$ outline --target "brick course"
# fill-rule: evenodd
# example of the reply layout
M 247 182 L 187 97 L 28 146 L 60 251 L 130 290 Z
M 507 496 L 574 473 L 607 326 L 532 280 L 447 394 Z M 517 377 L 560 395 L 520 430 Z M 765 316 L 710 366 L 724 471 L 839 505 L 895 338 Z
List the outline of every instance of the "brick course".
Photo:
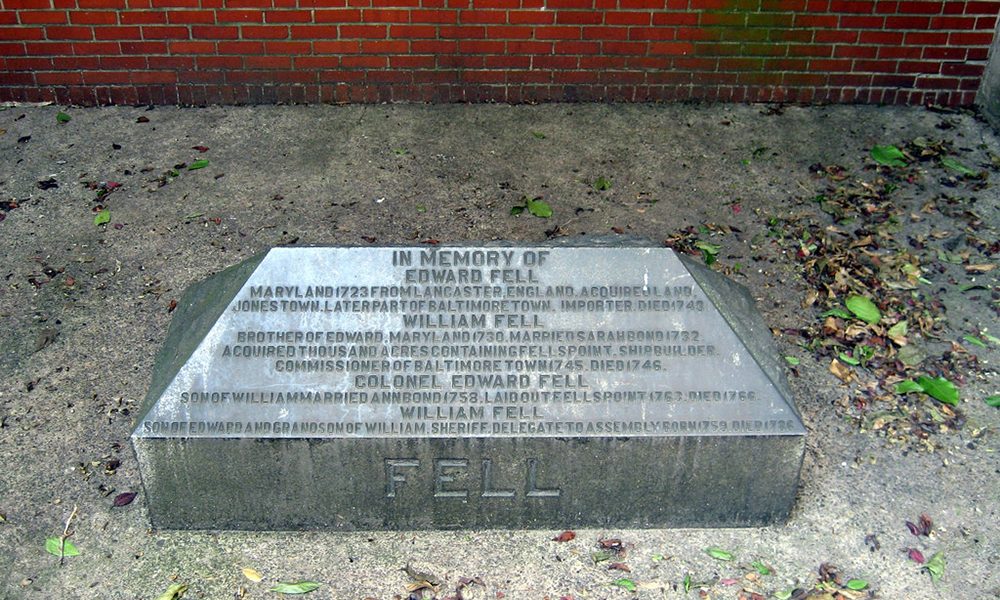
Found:
M 0 0 L 0 101 L 51 101 L 89 105 L 115 103 L 421 102 L 660 101 L 684 100 L 830 102 L 972 105 L 1000 13 L 1000 1 L 870 0 Z

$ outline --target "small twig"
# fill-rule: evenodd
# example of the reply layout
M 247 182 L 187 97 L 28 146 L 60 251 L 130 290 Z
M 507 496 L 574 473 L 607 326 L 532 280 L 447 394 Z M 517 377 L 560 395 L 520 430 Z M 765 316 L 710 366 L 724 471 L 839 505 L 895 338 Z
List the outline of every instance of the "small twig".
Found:
M 59 565 L 62 566 L 65 558 L 64 549 L 66 541 L 72 534 L 70 530 L 71 524 L 73 520 L 76 516 L 79 508 L 75 505 L 65 524 L 63 533 L 60 537 L 60 547 L 59 545 L 60 560 Z

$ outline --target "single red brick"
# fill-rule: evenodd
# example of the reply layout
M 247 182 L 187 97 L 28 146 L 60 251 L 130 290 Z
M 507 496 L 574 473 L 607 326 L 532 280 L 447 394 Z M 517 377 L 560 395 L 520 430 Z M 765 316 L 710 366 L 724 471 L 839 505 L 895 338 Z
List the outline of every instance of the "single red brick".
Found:
M 555 43 L 551 42 L 533 41 L 507 41 L 507 54 L 543 54 L 554 52 Z M 566 42 L 557 42 L 561 44 Z
M 389 37 L 395 39 L 428 39 L 437 37 L 437 31 L 436 27 L 423 25 L 392 25 L 389 30 Z
M 245 39 L 286 39 L 289 35 L 289 30 L 288 26 L 268 25 L 257 26 L 253 25 L 240 25 L 241 36 Z
M 269 40 L 264 42 L 265 48 L 265 53 L 270 54 L 310 54 L 312 51 L 312 43 L 305 41 L 277 41 Z
M 691 54 L 694 50 L 694 45 L 689 42 L 655 42 L 650 44 L 649 49 L 649 53 L 655 55 L 684 55 Z
M 190 33 L 187 27 L 177 26 L 142 26 L 142 35 L 143 39 L 151 40 L 160 39 L 190 39 Z M 95 28 L 96 34 L 100 28 Z M 121 30 L 126 28 L 117 28 Z
M 53 8 L 51 0 L 4 0 L 3 7 L 6 10 L 31 9 L 48 9 Z M 75 8 L 75 1 L 73 5 Z
M 930 18 L 925 16 L 899 16 L 895 17 L 891 16 L 886 18 L 885 28 L 892 30 L 900 30 L 913 29 L 926 30 L 930 28 Z
M 817 30 L 814 39 L 816 43 L 831 43 L 854 44 L 858 41 L 859 36 L 859 32 L 846 30 Z
M 264 47 L 262 42 L 256 41 L 226 41 L 218 41 L 217 47 L 219 54 L 232 54 L 236 55 L 251 54 L 259 54 L 263 53 Z
M 868 0 L 831 0 L 829 10 L 834 13 L 847 13 L 870 14 L 874 13 L 875 2 Z
M 892 60 L 856 60 L 854 63 L 854 71 L 857 72 L 884 73 L 896 73 L 896 61 Z
M 200 56 L 196 58 L 196 63 L 199 69 L 206 69 L 210 70 L 221 69 L 231 69 L 242 68 L 242 57 L 236 56 Z
M 865 16 L 843 15 L 840 19 L 840 27 L 844 28 L 861 29 L 880 29 L 884 27 L 885 17 L 881 16 Z
M 191 26 L 192 38 L 197 39 L 236 39 L 240 36 L 238 27 L 232 26 Z
M 922 48 L 918 47 L 896 46 L 883 46 L 879 48 L 878 58 L 892 58 L 896 59 L 903 58 L 911 58 L 916 59 L 921 57 L 922 53 Z
M 264 55 L 260 56 L 249 56 L 244 58 L 244 68 L 251 69 L 288 69 L 292 67 L 292 58 L 289 56 L 271 56 Z
M 123 41 L 119 43 L 120 53 L 125 54 L 144 54 L 148 55 L 157 54 L 166 54 L 168 47 L 167 42 L 157 41 Z
M 50 26 L 45 28 L 46 36 L 51 40 L 86 40 L 93 39 L 93 28 L 80 26 Z M 23 29 L 20 31 L 34 31 L 31 29 Z
M 852 68 L 853 61 L 849 60 L 825 59 L 811 59 L 809 62 L 809 70 L 824 72 L 849 72 Z
M 499 54 L 504 52 L 506 44 L 502 41 L 484 40 L 460 40 L 458 43 L 458 52 L 465 54 Z
M 380 9 L 365 9 L 362 13 L 361 21 L 367 24 L 382 23 L 410 23 L 410 11 L 406 10 Z
M 941 73 L 945 75 L 961 76 L 966 77 L 978 77 L 983 74 L 985 66 L 981 64 L 974 64 L 962 62 L 947 62 L 942 64 Z
M 900 61 L 897 65 L 897 72 L 902 73 L 915 73 L 936 74 L 940 72 L 941 67 L 940 63 L 933 61 Z
M 1000 4 L 994 1 L 970 1 L 965 3 L 965 14 L 975 14 L 996 15 L 1000 10 Z M 956 2 L 951 4 L 961 4 Z
M 833 55 L 833 45 L 809 44 L 789 44 L 788 51 L 789 56 L 829 57 Z
M 220 10 L 216 12 L 216 19 L 218 23 L 263 23 L 263 12 L 259 10 Z
M 119 20 L 122 25 L 162 24 L 167 23 L 167 13 L 163 11 L 140 11 L 129 10 L 118 12 Z M 214 14 L 210 12 L 208 14 L 212 15 L 214 20 Z
M 125 0 L 77 0 L 77 7 L 80 9 L 122 9 L 126 8 Z
M 384 39 L 387 37 L 388 28 L 384 25 L 339 25 L 340 38 Z
M 665 6 L 664 0 L 619 0 L 619 7 L 624 10 L 648 9 L 657 10 L 663 10 Z M 692 10 L 696 7 L 692 6 Z M 695 3 L 693 0 L 692 5 Z
M 207 41 L 175 41 L 169 43 L 169 49 L 172 54 L 211 54 L 215 52 L 215 42 Z
M 773 11 L 782 12 L 786 11 L 791 12 L 798 12 L 804 10 L 806 6 L 805 0 L 762 0 L 761 5 L 761 11 Z
M 647 26 L 652 23 L 652 18 L 661 15 L 669 15 L 673 13 L 658 13 L 652 14 L 648 12 L 609 11 L 608 11 L 604 12 L 604 22 L 609 25 L 630 25 Z M 656 23 L 660 25 L 666 23 Z
M 834 28 L 838 25 L 839 16 L 834 15 L 795 14 L 794 19 L 794 27 Z
M 136 40 L 143 39 L 142 30 L 138 27 L 114 26 L 103 27 L 99 26 L 94 28 L 94 37 L 98 40 Z
M 100 57 L 99 62 L 99 68 L 103 70 L 143 70 L 149 68 L 146 56 L 115 56 L 113 57 Z
M 361 41 L 361 52 L 364 54 L 404 54 L 409 52 L 409 42 L 397 40 L 379 40 L 375 41 Z
M 357 9 L 335 9 L 333 10 L 318 10 L 314 11 L 314 21 L 317 23 L 362 23 L 362 11 Z
M 419 56 L 399 55 L 399 56 L 389 56 L 389 64 L 390 68 L 414 69 L 431 68 L 435 67 L 435 60 L 433 56 Z
M 215 23 L 215 12 L 208 10 L 204 11 L 190 10 L 176 10 L 167 12 L 168 20 L 170 24 L 211 24 Z
M 553 24 L 555 21 L 555 13 L 551 11 L 516 11 L 512 10 L 508 14 L 509 23 L 514 24 Z
M 411 53 L 418 54 L 446 54 L 455 52 L 457 48 L 457 42 L 453 41 L 435 40 L 413 40 L 411 43 Z
M 64 11 L 20 11 L 17 15 L 21 24 L 27 25 L 44 24 L 67 24 L 67 13 Z M 94 24 L 92 22 L 85 19 L 75 19 L 72 24 Z M 114 20 L 114 13 L 103 13 L 110 16 Z M 13 17 L 15 13 L 7 13 Z M 86 14 L 95 14 L 88 11 Z
M 591 55 L 600 53 L 602 45 L 598 42 L 582 41 L 558 41 L 553 44 L 553 51 L 555 54 L 572 55 Z
M 966 60 L 968 48 L 938 47 L 925 47 L 922 54 L 922 58 L 926 59 L 943 60 Z
M 873 58 L 877 56 L 878 52 L 878 47 L 872 46 L 848 45 L 835 46 L 834 56 L 840 58 Z
M 594 0 L 546 0 L 544 5 L 547 9 L 558 11 L 568 9 L 594 9 Z M 662 0 L 659 0 L 661 7 L 662 5 Z M 626 8 L 624 5 L 622 8 Z
M 345 56 L 341 58 L 341 63 L 344 68 L 385 68 L 388 63 L 387 57 L 381 56 Z
M 940 32 L 906 32 L 904 43 L 908 45 L 942 45 L 948 43 L 948 33 Z
M 274 10 L 265 12 L 265 23 L 307 23 L 312 21 L 312 15 L 311 11 L 305 10 Z
M 92 69 L 99 69 L 101 58 L 96 56 L 81 56 L 74 56 L 56 57 L 52 59 L 53 67 L 60 70 L 75 69 L 79 70 Z
M 488 24 L 507 23 L 507 13 L 497 10 L 462 10 L 462 23 L 473 23 L 486 25 Z M 431 12 L 442 12 L 446 14 L 454 15 L 457 20 L 457 13 L 450 11 L 428 11 Z
M 603 12 L 591 11 L 581 11 L 565 10 L 556 12 L 556 24 L 561 25 L 596 25 L 603 23 Z
M 954 32 L 949 35 L 949 44 L 954 45 L 989 46 L 993 39 L 993 34 L 985 32 Z
M 899 2 L 897 12 L 900 14 L 940 14 L 945 3 L 941 1 L 935 1 L 923 0 L 921 1 L 905 1 Z
M 515 26 L 489 26 L 487 29 L 487 39 L 531 39 L 535 31 L 531 27 Z
M 649 44 L 645 42 L 603 41 L 602 48 L 603 53 L 610 55 L 646 55 L 648 52 Z
M 439 37 L 446 39 L 482 39 L 486 37 L 485 32 L 485 27 L 479 26 L 443 26 L 439 28 Z
M 900 32 L 880 31 L 862 31 L 860 34 L 859 42 L 863 44 L 894 45 L 898 45 L 902 43 L 904 34 Z
M 226 7 L 231 9 L 248 8 L 259 8 L 264 9 L 272 7 L 272 0 L 226 0 L 225 5 Z

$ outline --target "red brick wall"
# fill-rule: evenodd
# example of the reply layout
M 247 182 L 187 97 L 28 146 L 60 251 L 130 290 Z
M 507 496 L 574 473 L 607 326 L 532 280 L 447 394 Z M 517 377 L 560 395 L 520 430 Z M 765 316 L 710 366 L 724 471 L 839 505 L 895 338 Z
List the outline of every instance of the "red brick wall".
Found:
M 433 101 L 722 100 L 813 101 L 968 105 L 974 101 L 994 33 L 1000 1 L 866 0 L 0 0 L 0 100 L 49 100 L 77 104 Z

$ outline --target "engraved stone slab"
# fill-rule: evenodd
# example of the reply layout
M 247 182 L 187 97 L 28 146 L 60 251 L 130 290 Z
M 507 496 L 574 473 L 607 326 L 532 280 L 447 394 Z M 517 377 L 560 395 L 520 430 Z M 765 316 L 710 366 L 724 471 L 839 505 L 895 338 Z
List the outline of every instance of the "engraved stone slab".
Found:
M 277 248 L 191 287 L 180 302 L 132 440 L 139 462 L 154 526 L 167 528 L 334 529 L 540 527 L 749 526 L 785 520 L 793 504 L 804 448 L 804 430 L 771 345 L 770 335 L 743 287 L 662 247 L 489 247 Z

